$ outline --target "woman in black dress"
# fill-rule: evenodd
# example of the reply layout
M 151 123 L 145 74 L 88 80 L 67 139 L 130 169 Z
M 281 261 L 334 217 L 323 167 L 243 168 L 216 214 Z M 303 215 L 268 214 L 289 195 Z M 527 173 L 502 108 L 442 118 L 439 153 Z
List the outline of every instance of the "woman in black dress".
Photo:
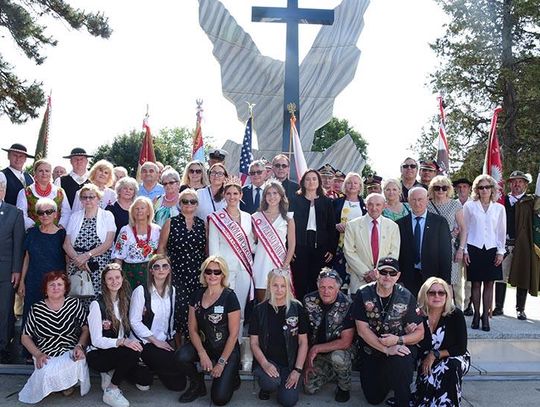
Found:
M 318 274 L 322 268 L 330 264 L 335 254 L 337 243 L 337 238 L 335 222 L 335 215 L 332 200 L 325 196 L 320 175 L 316 170 L 310 169 L 305 172 L 300 181 L 300 189 L 295 198 L 290 203 L 294 217 L 296 232 L 296 240 L 295 257 L 291 265 L 296 298 L 302 299 L 304 295 L 317 289 L 316 282 Z
M 195 216 L 198 206 L 198 197 L 196 191 L 192 189 L 186 189 L 180 193 L 179 201 L 181 213 L 167 220 L 161 231 L 158 253 L 168 255 L 172 263 L 172 283 L 176 290 L 175 309 L 175 327 L 177 334 L 184 340 L 188 338 L 188 309 L 189 301 L 193 293 L 201 287 L 199 280 L 200 267 L 205 258 L 206 238 L 205 224 L 203 220 Z
M 208 373 L 213 379 L 211 391 L 211 400 L 213 404 L 221 406 L 227 404 L 230 400 L 234 391 L 240 387 L 240 380 L 238 372 L 240 358 L 240 351 L 238 341 L 238 336 L 240 320 L 240 306 L 234 291 L 228 288 L 228 269 L 224 260 L 217 256 L 210 256 L 203 263 L 201 267 L 200 281 L 204 287 L 199 290 L 192 296 L 189 307 L 189 324 L 190 342 L 182 346 L 177 353 L 177 359 L 180 365 L 190 379 L 190 388 L 178 399 L 182 403 L 188 403 L 207 394 L 204 379 L 204 373 L 198 373 L 195 363 L 199 362 L 203 371 Z
M 430 277 L 422 286 L 419 292 L 418 299 L 419 306 L 427 319 L 425 328 L 426 336 L 421 346 L 423 353 L 419 367 L 416 382 L 417 391 L 414 395 L 415 406 L 427 407 L 432 406 L 460 406 L 462 390 L 461 388 L 463 376 L 468 372 L 470 365 L 470 355 L 467 350 L 467 332 L 465 320 L 462 311 L 453 305 L 450 287 L 444 280 L 436 277 Z

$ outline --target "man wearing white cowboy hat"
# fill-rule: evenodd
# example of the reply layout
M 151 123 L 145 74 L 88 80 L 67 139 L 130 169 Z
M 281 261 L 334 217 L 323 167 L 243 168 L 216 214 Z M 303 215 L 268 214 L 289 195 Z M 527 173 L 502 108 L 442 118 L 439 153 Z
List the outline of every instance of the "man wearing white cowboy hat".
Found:
M 87 154 L 83 148 L 77 147 L 71 150 L 71 153 L 62 158 L 69 159 L 72 166 L 72 171 L 68 174 L 60 177 L 55 181 L 55 185 L 63 188 L 66 193 L 70 207 L 73 207 L 73 203 L 77 192 L 84 184 L 88 183 L 88 159 L 94 156 Z
M 24 165 L 27 158 L 36 158 L 28 153 L 26 147 L 19 143 L 15 143 L 9 148 L 1 148 L 8 153 L 9 167 L 2 170 L 7 180 L 7 187 L 4 201 L 12 205 L 16 206 L 17 196 L 19 191 L 27 186 L 31 185 L 34 181 L 31 175 L 24 171 Z
M 531 295 L 537 296 L 540 284 L 540 260 L 534 251 L 533 236 L 533 223 L 535 200 L 540 199 L 531 194 L 526 194 L 527 186 L 532 180 L 531 176 L 520 171 L 513 171 L 508 179 L 510 186 L 510 192 L 505 198 L 505 205 L 507 220 L 507 256 L 503 262 L 503 282 L 497 282 L 495 291 L 496 295 L 496 306 L 493 312 L 494 316 L 503 314 L 503 310 L 506 291 L 506 280 L 517 289 L 516 296 L 516 304 L 517 318 L 522 321 L 527 319 L 524 310 L 528 291 Z

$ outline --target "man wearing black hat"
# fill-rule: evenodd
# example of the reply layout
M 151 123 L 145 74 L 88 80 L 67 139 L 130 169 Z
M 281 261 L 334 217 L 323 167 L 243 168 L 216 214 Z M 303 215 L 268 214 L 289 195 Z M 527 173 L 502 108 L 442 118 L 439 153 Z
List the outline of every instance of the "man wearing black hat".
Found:
M 382 188 L 381 184 L 383 179 L 379 176 L 375 175 L 372 175 L 365 178 L 364 183 L 368 195 L 372 193 L 377 193 L 381 194 L 382 192 Z
M 210 169 L 214 164 L 219 163 L 220 163 L 224 164 L 227 153 L 225 150 L 219 149 L 217 149 L 209 153 L 208 165 Z
M 9 167 L 2 170 L 7 180 L 7 187 L 4 201 L 10 204 L 16 206 L 17 197 L 20 190 L 34 183 L 34 181 L 31 175 L 24 171 L 24 165 L 27 158 L 36 158 L 28 153 L 26 147 L 21 144 L 16 143 L 7 149 L 1 149 L 8 152 Z
M 329 193 L 331 194 L 333 187 L 333 181 L 335 173 L 335 169 L 328 163 L 321 167 L 317 170 L 319 173 L 321 177 L 322 182 L 322 186 L 326 193 L 326 196 L 330 198 Z
M 431 181 L 437 174 L 439 170 L 438 164 L 433 160 L 420 160 L 420 181 L 423 187 L 427 189 Z
M 360 376 L 362 389 L 369 404 L 380 404 L 386 397 L 390 390 L 394 391 L 395 405 L 399 407 L 408 407 L 411 393 L 410 386 L 412 381 L 415 361 L 415 345 L 424 338 L 424 329 L 421 318 L 416 311 L 416 298 L 404 287 L 396 283 L 400 277 L 399 262 L 394 258 L 386 257 L 379 260 L 376 270 L 376 281 L 366 285 L 359 289 L 354 300 L 353 311 L 357 331 L 362 340 L 359 349 L 361 364 Z
M 89 183 L 87 167 L 88 167 L 88 159 L 94 156 L 90 155 L 82 148 L 77 147 L 72 149 L 70 154 L 62 158 L 69 159 L 72 166 L 72 171 L 67 175 L 61 177 L 55 181 L 55 185 L 62 187 L 66 193 L 70 207 L 72 208 L 75 197 L 77 192 L 84 184 Z
M 531 176 L 520 171 L 513 171 L 508 179 L 510 186 L 510 193 L 505 196 L 505 205 L 507 220 L 507 256 L 503 262 L 503 278 L 508 280 L 511 285 L 516 287 L 516 302 L 517 320 L 527 320 L 524 310 L 528 291 L 532 295 L 537 296 L 539 288 L 540 262 L 534 250 L 533 237 L 533 224 L 535 196 L 531 194 L 526 194 L 528 184 L 532 181 Z M 494 316 L 503 314 L 503 310 L 506 291 L 506 281 L 496 283 L 495 294 L 496 307 L 493 311 Z

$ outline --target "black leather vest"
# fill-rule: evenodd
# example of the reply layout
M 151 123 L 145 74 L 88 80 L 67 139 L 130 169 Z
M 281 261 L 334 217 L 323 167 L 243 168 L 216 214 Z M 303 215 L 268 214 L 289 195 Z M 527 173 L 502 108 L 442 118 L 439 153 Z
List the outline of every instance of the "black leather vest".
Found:
M 283 334 L 285 338 L 286 350 L 288 363 L 288 367 L 292 370 L 295 366 L 299 345 L 298 341 L 299 321 L 299 315 L 301 306 L 298 302 L 292 301 L 288 311 L 286 312 L 285 321 L 287 329 L 283 329 Z M 263 353 L 266 354 L 269 347 L 268 310 L 267 301 L 257 305 L 254 311 L 258 313 L 258 317 L 261 330 L 259 333 L 259 345 Z M 257 363 L 256 358 L 253 362 Z
M 343 324 L 344 320 L 347 315 L 352 303 L 351 299 L 341 292 L 339 292 L 335 302 L 327 313 L 326 324 L 325 328 L 321 326 L 323 311 L 321 306 L 322 302 L 317 290 L 304 296 L 304 301 L 305 309 L 308 315 L 310 326 L 310 336 L 309 334 L 310 345 L 317 344 L 318 333 L 319 329 L 325 329 L 326 342 L 330 342 L 341 337 L 341 333 L 343 329 Z
M 118 333 L 113 327 L 110 318 L 107 314 L 105 304 L 103 298 L 100 293 L 96 298 L 98 304 L 100 309 L 102 322 L 102 336 L 109 338 L 118 338 Z M 131 332 L 125 332 L 123 337 L 128 337 Z M 105 324 L 108 320 L 109 324 Z
M 364 286 L 359 290 L 360 298 L 364 305 L 370 329 L 379 337 L 383 334 L 391 334 L 399 336 L 406 334 L 405 329 L 405 318 L 408 312 L 409 304 L 413 295 L 399 284 L 395 284 L 392 296 L 389 303 L 383 308 L 382 301 L 376 292 L 376 283 L 374 282 Z

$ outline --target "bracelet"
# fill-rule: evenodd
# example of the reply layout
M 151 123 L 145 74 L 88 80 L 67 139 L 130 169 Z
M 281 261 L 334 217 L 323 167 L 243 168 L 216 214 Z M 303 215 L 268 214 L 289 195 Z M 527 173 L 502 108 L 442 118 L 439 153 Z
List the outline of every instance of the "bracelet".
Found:
M 303 373 L 303 369 L 299 368 L 295 366 L 293 370 L 297 372 L 301 375 Z
M 395 344 L 400 345 L 404 345 L 404 343 L 403 336 L 399 336 L 398 339 L 397 343 Z

